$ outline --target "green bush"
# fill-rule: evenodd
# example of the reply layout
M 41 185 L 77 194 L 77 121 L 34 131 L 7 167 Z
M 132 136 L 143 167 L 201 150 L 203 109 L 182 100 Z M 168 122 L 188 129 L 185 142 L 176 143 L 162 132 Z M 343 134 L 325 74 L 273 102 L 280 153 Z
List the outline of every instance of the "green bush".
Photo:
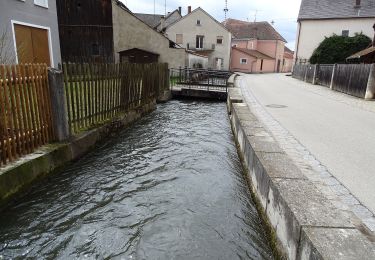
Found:
M 366 48 L 371 44 L 371 39 L 365 35 L 361 33 L 351 37 L 342 36 L 334 35 L 330 37 L 326 37 L 315 50 L 312 55 L 310 59 L 310 64 L 324 64 L 345 63 L 347 58 L 353 54 Z

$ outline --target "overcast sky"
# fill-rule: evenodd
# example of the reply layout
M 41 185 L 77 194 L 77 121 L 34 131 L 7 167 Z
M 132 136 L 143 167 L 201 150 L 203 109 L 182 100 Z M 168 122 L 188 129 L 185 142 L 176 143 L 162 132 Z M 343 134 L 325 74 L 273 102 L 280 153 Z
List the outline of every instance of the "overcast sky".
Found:
M 293 50 L 295 47 L 295 43 L 297 24 L 297 18 L 301 0 L 228 0 L 228 17 L 231 18 L 242 20 L 254 21 L 256 10 L 258 10 L 257 15 L 257 21 L 275 21 L 274 26 L 276 29 L 288 42 L 287 46 Z M 155 0 L 155 5 L 156 13 L 160 14 L 164 14 L 165 10 L 164 3 L 166 2 L 167 8 L 167 12 L 175 10 L 181 5 L 183 14 L 184 16 L 187 11 L 187 6 L 191 5 L 193 9 L 200 7 L 209 13 L 220 22 L 224 20 L 224 12 L 225 0 L 159 0 Z M 132 12 L 143 13 L 154 13 L 154 0 L 122 0 Z

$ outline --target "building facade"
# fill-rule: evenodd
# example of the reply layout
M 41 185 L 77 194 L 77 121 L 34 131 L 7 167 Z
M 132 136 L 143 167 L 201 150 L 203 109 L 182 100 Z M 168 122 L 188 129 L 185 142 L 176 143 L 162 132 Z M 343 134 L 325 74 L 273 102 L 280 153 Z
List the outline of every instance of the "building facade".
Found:
M 309 0 L 302 0 L 298 20 L 297 38 L 296 42 L 295 61 L 297 63 L 308 63 L 314 51 L 325 38 L 334 35 L 353 36 L 357 33 L 362 33 L 372 38 L 373 34 L 372 26 L 375 22 L 375 0 L 340 0 L 336 1 L 326 0 L 317 0 L 313 1 Z
M 249 22 L 232 19 L 228 19 L 225 23 L 226 27 L 231 31 L 233 36 L 232 45 L 232 52 L 230 68 L 233 71 L 238 71 L 250 73 L 261 73 L 282 72 L 286 72 L 285 47 L 286 40 L 267 22 Z
M 51 0 L 28 0 L 24 1 L 16 0 L 0 0 L 0 38 L 3 42 L 3 47 L 0 51 L 0 63 L 12 64 L 17 63 L 44 63 L 52 67 L 56 67 L 61 62 L 59 37 L 56 7 L 56 2 Z
M 120 61 L 120 53 L 135 48 L 158 55 L 158 62 L 164 63 L 168 63 L 170 68 L 176 68 L 185 66 L 187 59 L 187 54 L 185 49 L 177 46 L 165 36 L 141 20 L 122 4 L 118 1 L 112 1 L 113 29 L 113 39 L 115 58 L 116 63 Z
M 208 68 L 212 69 L 225 70 L 229 69 L 230 62 L 231 34 L 225 27 L 206 12 L 202 8 L 198 8 L 192 11 L 190 6 L 188 9 L 188 14 L 183 17 L 179 20 L 166 27 L 165 33 L 168 38 L 187 50 L 195 52 L 200 55 L 208 57 Z
M 61 48 L 62 61 L 81 62 L 111 62 L 114 60 L 113 41 L 112 10 L 112 0 L 93 0 L 87 1 L 65 0 L 56 0 Z

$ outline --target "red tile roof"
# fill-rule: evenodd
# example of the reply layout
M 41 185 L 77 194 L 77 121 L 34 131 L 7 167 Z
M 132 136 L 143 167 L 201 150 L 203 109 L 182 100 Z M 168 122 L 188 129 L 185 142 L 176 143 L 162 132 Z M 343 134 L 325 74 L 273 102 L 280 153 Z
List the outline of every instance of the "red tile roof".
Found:
M 268 22 L 250 22 L 242 21 L 234 19 L 227 19 L 224 23 L 226 28 L 232 33 L 235 38 L 240 39 L 248 39 L 253 38 L 261 40 L 278 40 L 282 41 L 287 42 Z
M 234 50 L 237 50 L 244 53 L 256 58 L 263 59 L 269 59 L 273 60 L 274 58 L 271 57 L 256 50 L 252 50 L 244 48 L 232 47 Z

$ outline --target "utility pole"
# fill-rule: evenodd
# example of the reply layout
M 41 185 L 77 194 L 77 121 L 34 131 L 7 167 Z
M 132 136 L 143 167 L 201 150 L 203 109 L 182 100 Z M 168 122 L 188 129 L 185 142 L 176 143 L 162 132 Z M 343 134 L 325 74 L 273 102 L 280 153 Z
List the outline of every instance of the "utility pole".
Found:
M 257 16 L 258 10 L 255 10 L 254 19 L 254 24 L 257 20 Z
M 228 7 L 228 0 L 225 0 L 225 9 L 224 7 L 225 18 L 224 23 L 226 23 L 227 18 L 227 14 L 229 10 Z

